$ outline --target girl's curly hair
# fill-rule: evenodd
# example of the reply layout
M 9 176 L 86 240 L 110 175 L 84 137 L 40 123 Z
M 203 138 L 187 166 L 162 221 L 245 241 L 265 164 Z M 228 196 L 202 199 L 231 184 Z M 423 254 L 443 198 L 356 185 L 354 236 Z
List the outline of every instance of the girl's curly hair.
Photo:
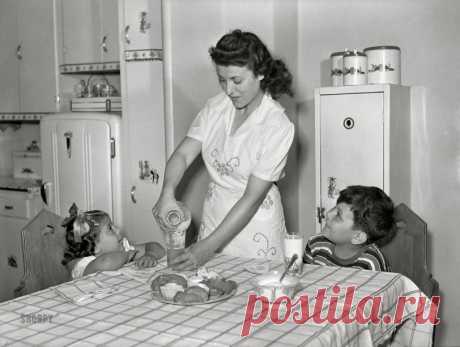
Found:
M 268 92 L 275 99 L 284 93 L 293 97 L 293 92 L 291 88 L 292 82 L 292 75 L 282 60 L 273 58 L 264 43 L 254 34 L 250 32 L 246 32 L 236 29 L 225 35 L 218 41 L 216 46 L 209 49 L 210 56 L 215 64 L 225 66 L 233 65 L 238 66 L 247 66 L 257 76 L 265 76 L 261 81 L 261 88 L 264 92 Z
M 66 228 L 66 240 L 67 246 L 64 252 L 64 258 L 61 263 L 66 266 L 72 260 L 89 256 L 94 255 L 95 251 L 96 243 L 103 225 L 107 225 L 111 226 L 111 220 L 108 214 L 99 210 L 95 210 L 84 212 L 79 214 L 75 204 L 69 209 L 70 216 L 66 218 L 62 224 L 62 226 Z M 80 229 L 86 225 L 88 228 L 87 232 L 82 233 Z

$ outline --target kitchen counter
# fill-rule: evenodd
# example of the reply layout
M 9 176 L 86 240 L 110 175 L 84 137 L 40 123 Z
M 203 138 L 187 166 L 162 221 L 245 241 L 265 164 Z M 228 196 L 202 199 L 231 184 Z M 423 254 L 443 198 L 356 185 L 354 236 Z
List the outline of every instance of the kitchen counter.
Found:
M 12 176 L 0 176 L 0 189 L 4 190 L 8 190 L 28 192 L 34 193 L 40 191 L 40 187 L 43 181 L 35 179 L 25 179 L 15 178 Z

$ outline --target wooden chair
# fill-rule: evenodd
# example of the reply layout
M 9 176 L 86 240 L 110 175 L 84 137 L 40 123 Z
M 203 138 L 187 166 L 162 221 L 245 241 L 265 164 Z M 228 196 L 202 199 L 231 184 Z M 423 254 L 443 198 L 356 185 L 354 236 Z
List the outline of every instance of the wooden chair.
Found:
M 15 296 L 19 296 L 27 294 L 53 286 L 70 280 L 70 275 L 66 267 L 61 264 L 66 244 L 65 235 L 65 229 L 61 226 L 62 222 L 61 217 L 43 208 L 21 231 L 23 257 L 24 271 L 24 275 L 19 285 L 15 290 Z
M 438 283 L 428 271 L 427 262 L 427 224 L 405 204 L 402 203 L 395 207 L 395 217 L 398 228 L 398 232 L 393 240 L 381 249 L 390 264 L 392 272 L 400 273 L 411 279 L 426 295 L 430 297 L 437 294 L 439 287 Z

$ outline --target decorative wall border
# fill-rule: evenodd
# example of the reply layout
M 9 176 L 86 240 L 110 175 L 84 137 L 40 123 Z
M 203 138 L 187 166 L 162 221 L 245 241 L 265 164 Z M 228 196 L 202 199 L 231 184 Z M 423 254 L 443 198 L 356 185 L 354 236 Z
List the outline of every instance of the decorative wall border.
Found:
M 163 59 L 163 50 L 161 49 L 144 49 L 140 50 L 126 50 L 124 53 L 125 60 L 126 62 L 135 61 L 153 61 L 157 60 L 162 61 Z
M 0 122 L 3 121 L 40 121 L 42 117 L 54 113 L 0 113 Z
M 59 66 L 60 73 L 63 74 L 81 73 L 114 72 L 120 72 L 120 62 L 105 62 L 103 63 L 93 63 L 71 64 L 63 64 Z

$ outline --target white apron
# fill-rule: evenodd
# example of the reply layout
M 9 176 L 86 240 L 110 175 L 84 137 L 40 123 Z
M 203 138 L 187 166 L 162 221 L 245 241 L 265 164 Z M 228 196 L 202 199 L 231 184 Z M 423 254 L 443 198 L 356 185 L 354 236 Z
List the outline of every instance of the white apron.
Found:
M 202 156 L 211 178 L 204 204 L 199 239 L 203 239 L 212 233 L 243 194 L 250 176 L 253 175 L 263 180 L 275 182 L 282 177 L 288 151 L 293 139 L 294 128 L 279 104 L 266 94 L 258 107 L 231 136 L 230 131 L 235 113 L 235 109 L 229 98 L 223 93 L 208 101 L 204 109 L 200 112 L 191 126 L 187 135 L 202 142 Z M 222 251 L 226 254 L 242 257 L 284 259 L 282 243 L 283 236 L 286 231 L 282 204 L 278 187 L 273 184 L 259 209 L 247 225 Z

